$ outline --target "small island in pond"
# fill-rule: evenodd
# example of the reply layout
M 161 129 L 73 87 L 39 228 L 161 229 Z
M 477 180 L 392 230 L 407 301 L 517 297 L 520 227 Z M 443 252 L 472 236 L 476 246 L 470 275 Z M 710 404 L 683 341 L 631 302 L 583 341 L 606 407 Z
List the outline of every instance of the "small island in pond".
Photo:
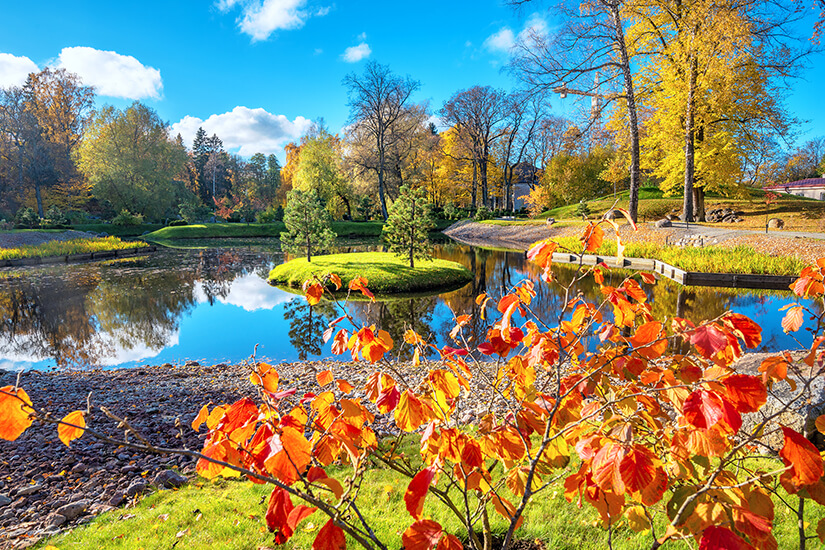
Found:
M 373 252 L 313 256 L 311 263 L 304 258 L 297 258 L 271 269 L 268 280 L 270 284 L 278 286 L 301 287 L 304 281 L 316 275 L 322 276 L 332 272 L 341 278 L 343 285 L 342 290 L 347 288 L 349 281 L 357 277 L 367 278 L 370 291 L 377 294 L 401 294 L 422 292 L 459 287 L 472 280 L 472 273 L 462 265 L 455 262 L 437 259 L 416 262 L 415 267 L 410 269 L 407 261 L 392 253 Z

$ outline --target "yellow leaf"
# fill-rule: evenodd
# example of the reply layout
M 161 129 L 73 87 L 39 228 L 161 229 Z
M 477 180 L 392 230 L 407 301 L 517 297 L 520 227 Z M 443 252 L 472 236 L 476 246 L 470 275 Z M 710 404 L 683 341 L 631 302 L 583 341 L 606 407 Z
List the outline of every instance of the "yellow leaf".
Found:
M 60 439 L 66 446 L 70 446 L 71 441 L 81 437 L 86 426 L 83 411 L 75 411 L 70 413 L 63 418 L 58 426 L 58 435 Z

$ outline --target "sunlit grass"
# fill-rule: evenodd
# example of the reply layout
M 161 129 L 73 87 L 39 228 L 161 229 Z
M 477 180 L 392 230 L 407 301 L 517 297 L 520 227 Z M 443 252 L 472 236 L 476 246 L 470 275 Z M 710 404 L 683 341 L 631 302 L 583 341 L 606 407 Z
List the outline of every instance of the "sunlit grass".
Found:
M 0 260 L 9 260 L 39 257 L 62 256 L 116 250 L 122 250 L 147 246 L 141 242 L 125 242 L 116 237 L 105 237 L 103 238 L 77 239 L 62 241 L 53 240 L 34 246 L 24 246 L 13 248 L 6 248 L 0 249 Z
M 318 275 L 333 273 L 339 276 L 346 287 L 349 281 L 357 277 L 365 277 L 368 281 L 368 287 L 372 292 L 388 294 L 422 292 L 434 289 L 452 287 L 464 284 L 472 279 L 472 274 L 460 264 L 445 260 L 436 259 L 429 261 L 416 260 L 414 268 L 410 268 L 408 261 L 390 253 L 378 252 L 353 253 L 313 256 L 311 262 L 307 262 L 305 258 L 297 258 L 276 267 L 270 272 L 269 279 L 271 284 L 300 287 L 304 281 Z
M 631 242 L 626 245 L 624 257 L 635 258 L 656 259 L 686 271 L 709 273 L 796 275 L 808 264 L 799 258 L 783 256 L 771 256 L 744 245 L 731 248 L 725 248 L 716 246 L 696 247 L 675 247 L 646 242 Z M 578 253 L 584 250 L 581 241 L 576 237 L 561 237 L 553 239 L 565 248 Z M 601 247 L 594 253 L 599 255 L 616 256 L 617 246 L 615 240 L 606 237 Z

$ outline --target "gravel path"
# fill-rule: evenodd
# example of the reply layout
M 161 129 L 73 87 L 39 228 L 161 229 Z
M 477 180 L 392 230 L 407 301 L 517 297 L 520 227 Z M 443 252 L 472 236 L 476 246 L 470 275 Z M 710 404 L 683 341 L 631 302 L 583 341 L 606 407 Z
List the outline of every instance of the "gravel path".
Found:
M 68 230 L 63 232 L 49 232 L 27 231 L 11 233 L 0 233 L 0 248 L 16 248 L 22 246 L 35 246 L 52 240 L 64 241 L 76 239 L 97 237 L 97 235 L 86 232 Z

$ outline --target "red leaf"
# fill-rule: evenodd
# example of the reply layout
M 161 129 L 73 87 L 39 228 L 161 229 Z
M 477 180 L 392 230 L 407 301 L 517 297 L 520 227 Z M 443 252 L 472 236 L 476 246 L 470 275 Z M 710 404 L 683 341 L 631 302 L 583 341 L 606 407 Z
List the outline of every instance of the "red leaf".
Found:
M 819 481 L 823 474 L 823 461 L 816 447 L 802 435 L 791 429 L 782 426 L 784 437 L 784 445 L 779 454 L 782 458 L 785 465 L 791 468 L 782 475 L 797 487 L 813 484 Z
M 348 350 L 348 346 L 349 334 L 346 329 L 340 329 L 336 335 L 333 341 L 332 348 L 332 352 L 337 355 L 342 354 Z
M 724 333 L 712 325 L 705 325 L 697 328 L 690 337 L 691 342 L 704 357 L 709 357 L 727 347 L 728 341 Z
M 439 542 L 436 550 L 463 550 L 463 545 L 461 541 L 455 536 L 450 534 L 446 534 Z
M 699 546 L 699 550 L 753 550 L 753 547 L 733 532 L 723 527 L 712 526 L 705 529 L 702 536 Z
M 318 509 L 313 507 L 309 507 L 302 505 L 298 505 L 292 509 L 287 518 L 287 525 L 294 531 L 299 523 L 312 514 Z
M 437 464 L 433 465 L 417 473 L 411 481 L 404 496 L 404 499 L 407 511 L 416 519 L 420 519 L 423 509 L 424 502 L 428 492 L 428 489 L 434 478 L 437 470 Z
M 742 413 L 750 413 L 758 411 L 767 401 L 767 390 L 765 385 L 759 377 L 740 374 L 734 374 L 724 380 L 723 383 L 727 391 L 726 396 L 737 410 Z
M 362 292 L 366 296 L 373 302 L 375 301 L 373 293 L 368 290 L 367 286 L 368 282 L 366 278 L 362 277 L 357 277 L 359 278 L 352 279 L 349 284 L 349 289 Z
M 430 550 L 435 547 L 441 537 L 443 532 L 440 524 L 431 520 L 422 520 L 414 523 L 403 533 L 402 538 L 403 547 L 407 550 Z
M 748 348 L 755 348 L 762 342 L 762 328 L 755 322 L 749 318 L 743 315 L 735 313 L 728 313 L 723 320 L 726 325 L 732 328 L 737 335 L 743 340 Z
M 653 461 L 654 457 L 650 451 L 640 446 L 636 446 L 626 454 L 619 465 L 619 471 L 622 479 L 627 489 L 631 492 L 640 492 L 653 482 L 656 474 L 656 470 Z
M 699 390 L 691 393 L 684 402 L 683 407 L 683 413 L 687 421 L 695 427 L 704 429 L 709 428 L 717 424 L 724 414 L 721 398 L 716 393 L 703 390 Z
M 652 273 L 645 272 L 641 272 L 641 277 L 644 282 L 648 284 L 653 284 L 656 282 L 656 278 L 654 274 Z
M 312 545 L 312 550 L 344 550 L 346 547 L 346 538 L 343 530 L 334 524 L 331 518 L 320 530 Z
M 802 326 L 804 319 L 804 312 L 801 306 L 790 307 L 781 322 L 782 327 L 784 332 L 796 332 Z
M 280 487 L 276 486 L 271 494 L 265 518 L 268 527 L 270 531 L 276 532 L 275 538 L 276 544 L 282 544 L 288 540 L 294 534 L 294 527 L 290 527 L 288 523 L 288 518 L 293 509 L 293 505 L 287 491 Z

